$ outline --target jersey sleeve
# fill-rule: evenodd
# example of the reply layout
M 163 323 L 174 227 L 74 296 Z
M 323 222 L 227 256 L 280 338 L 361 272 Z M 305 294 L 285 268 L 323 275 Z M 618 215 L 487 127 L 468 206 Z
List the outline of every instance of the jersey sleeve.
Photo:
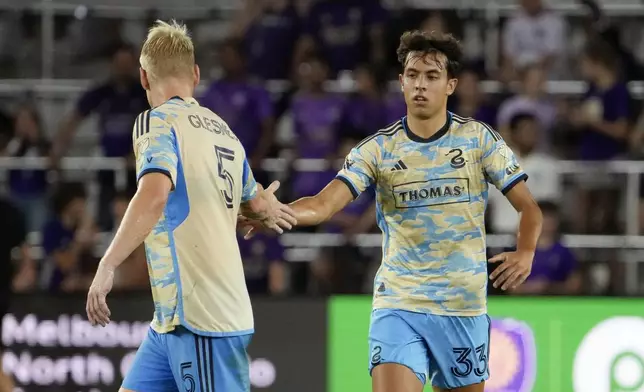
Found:
M 483 129 L 482 146 L 483 153 L 482 160 L 483 168 L 486 179 L 505 195 L 508 192 L 518 183 L 522 181 L 526 181 L 528 177 L 521 167 L 515 155 L 507 145 L 498 132 L 490 128 L 486 125 L 482 125 Z
M 244 158 L 243 166 L 242 181 L 242 192 L 241 203 L 246 202 L 252 199 L 256 196 L 257 192 L 257 184 L 247 159 Z
M 136 168 L 137 182 L 146 174 L 155 172 L 167 175 L 172 180 L 173 190 L 176 183 L 179 152 L 175 133 L 173 127 L 166 121 L 165 114 L 157 110 L 152 109 L 144 112 L 140 114 L 135 122 L 133 133 L 134 146 L 134 150 L 136 161 Z
M 345 183 L 351 191 L 355 199 L 368 188 L 375 183 L 376 179 L 378 162 L 380 155 L 380 147 L 377 141 L 372 137 L 362 142 L 352 149 L 346 158 L 343 167 L 336 176 L 337 179 Z

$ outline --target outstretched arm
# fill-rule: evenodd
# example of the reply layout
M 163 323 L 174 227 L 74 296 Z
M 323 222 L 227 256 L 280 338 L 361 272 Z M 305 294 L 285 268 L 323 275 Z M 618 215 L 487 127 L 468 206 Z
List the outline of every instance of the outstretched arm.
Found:
M 301 198 L 296 201 L 291 203 L 290 206 L 295 213 L 297 224 L 301 226 L 311 226 L 318 225 L 328 220 L 335 214 L 340 211 L 354 199 L 352 193 L 347 185 L 342 180 L 334 179 L 321 191 L 315 196 Z

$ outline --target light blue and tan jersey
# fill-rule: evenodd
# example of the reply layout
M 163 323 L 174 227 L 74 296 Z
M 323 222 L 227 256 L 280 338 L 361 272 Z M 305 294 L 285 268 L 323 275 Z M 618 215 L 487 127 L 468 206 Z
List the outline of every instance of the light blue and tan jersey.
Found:
M 236 236 L 236 220 L 240 204 L 253 198 L 258 190 L 241 144 L 225 122 L 210 110 L 202 107 L 193 99 L 175 97 L 160 106 L 140 114 L 135 123 L 133 134 L 138 180 L 148 173 L 161 172 L 172 180 L 173 187 L 161 218 L 145 241 L 145 246 L 155 308 L 152 326 L 159 333 L 172 331 L 178 324 L 198 334 L 210 336 L 227 336 L 253 333 L 253 317 Z
M 430 139 L 424 139 L 409 131 L 406 117 L 362 141 L 350 152 L 337 178 L 348 185 L 355 197 L 372 184 L 376 186 L 378 224 L 383 233 L 383 259 L 374 282 L 374 308 L 396 308 L 433 314 L 469 316 L 485 314 L 486 310 L 487 270 L 484 216 L 488 195 L 488 182 L 506 194 L 516 183 L 528 179 L 513 154 L 498 133 L 483 123 L 448 113 L 448 122 Z

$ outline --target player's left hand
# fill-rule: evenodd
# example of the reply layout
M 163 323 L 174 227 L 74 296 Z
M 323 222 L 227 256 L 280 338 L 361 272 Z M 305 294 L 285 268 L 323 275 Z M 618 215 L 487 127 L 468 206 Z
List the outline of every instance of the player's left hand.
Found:
M 495 288 L 500 288 L 503 290 L 514 289 L 523 283 L 530 274 L 534 256 L 534 252 L 518 251 L 512 252 L 504 252 L 489 259 L 489 263 L 501 263 L 490 276 Z
M 90 322 L 93 326 L 99 325 L 104 326 L 110 322 L 111 313 L 106 302 L 106 297 L 113 287 L 114 273 L 114 268 L 106 265 L 104 263 L 100 263 L 95 276 L 89 289 L 86 307 L 86 311 Z

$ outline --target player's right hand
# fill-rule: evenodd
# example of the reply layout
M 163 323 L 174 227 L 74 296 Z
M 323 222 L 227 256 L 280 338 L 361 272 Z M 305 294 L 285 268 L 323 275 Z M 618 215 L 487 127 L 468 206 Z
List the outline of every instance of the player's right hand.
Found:
M 289 230 L 298 223 L 294 212 L 291 207 L 280 202 L 273 193 L 280 188 L 280 181 L 273 181 L 268 188 L 266 188 L 262 194 L 262 197 L 267 201 L 267 208 L 265 218 L 261 220 L 262 225 L 280 234 L 282 234 L 285 229 Z
M 98 325 L 105 326 L 110 322 L 111 313 L 108 306 L 107 307 L 106 297 L 113 287 L 114 273 L 114 269 L 100 262 L 97 271 L 89 290 L 87 299 L 86 310 L 90 323 L 94 326 Z

